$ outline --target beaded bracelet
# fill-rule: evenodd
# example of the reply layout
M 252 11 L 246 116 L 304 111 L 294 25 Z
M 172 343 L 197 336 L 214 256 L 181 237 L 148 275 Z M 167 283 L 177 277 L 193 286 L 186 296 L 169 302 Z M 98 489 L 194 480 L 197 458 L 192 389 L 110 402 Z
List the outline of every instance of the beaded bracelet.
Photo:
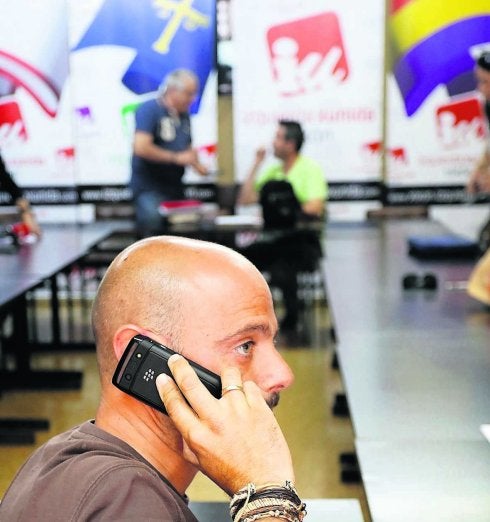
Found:
M 286 481 L 285 484 L 265 484 L 260 486 L 250 483 L 236 493 L 232 498 L 230 502 L 230 512 L 233 522 L 253 522 L 268 517 L 272 517 L 281 518 L 288 522 L 301 522 L 304 518 L 306 514 L 305 504 L 300 499 L 294 487 L 290 481 Z

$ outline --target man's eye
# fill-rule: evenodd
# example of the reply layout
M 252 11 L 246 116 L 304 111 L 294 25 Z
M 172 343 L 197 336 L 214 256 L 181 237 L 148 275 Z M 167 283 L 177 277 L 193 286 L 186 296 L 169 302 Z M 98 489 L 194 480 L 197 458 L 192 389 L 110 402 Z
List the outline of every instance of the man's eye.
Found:
M 251 353 L 253 346 L 253 342 L 251 341 L 247 341 L 249 342 L 244 343 L 237 347 L 237 351 L 241 354 L 244 355 L 248 355 Z

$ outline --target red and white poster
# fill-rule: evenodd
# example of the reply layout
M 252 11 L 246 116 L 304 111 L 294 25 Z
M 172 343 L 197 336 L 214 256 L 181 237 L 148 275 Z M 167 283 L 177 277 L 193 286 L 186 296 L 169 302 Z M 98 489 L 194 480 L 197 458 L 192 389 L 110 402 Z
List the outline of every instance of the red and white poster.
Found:
M 150 0 L 91 0 L 91 2 L 70 1 L 70 57 L 71 79 L 73 85 L 74 123 L 76 127 L 79 174 L 79 183 L 83 185 L 126 184 L 130 174 L 130 161 L 135 109 L 140 102 L 155 95 L 159 85 L 167 73 L 176 68 L 186 67 L 194 71 L 201 81 L 198 103 L 191 110 L 194 145 L 199 149 L 202 160 L 212 172 L 216 170 L 217 130 L 216 105 L 216 76 L 213 70 L 215 13 L 215 0 L 200 0 L 173 2 L 154 2 Z M 189 171 L 186 179 L 192 182 L 203 178 Z
M 54 210 L 62 219 L 70 219 L 65 210 L 72 204 L 72 219 L 90 219 L 92 203 L 126 201 L 132 197 L 128 187 L 135 109 L 140 102 L 155 95 L 159 84 L 171 69 L 190 68 L 199 78 L 201 87 L 191 115 L 194 143 L 208 169 L 215 172 L 217 151 L 216 74 L 214 70 L 215 30 L 215 0 L 163 2 L 124 0 L 44 0 L 40 2 L 33 0 L 0 1 L 0 149 L 10 172 L 32 202 L 36 204 L 40 221 L 51 219 L 54 205 L 64 205 Z M 188 183 L 203 180 L 190 170 L 185 176 Z M 205 181 L 215 181 L 211 174 Z
M 490 48 L 490 1 L 479 0 L 464 3 L 457 0 L 389 0 L 388 10 L 389 45 L 391 49 L 388 80 L 388 127 L 387 144 L 388 150 L 403 150 L 401 155 L 389 155 L 387 178 L 388 186 L 388 202 L 392 204 L 437 204 L 460 203 L 464 195 L 464 186 L 477 158 L 483 150 L 485 126 L 474 74 L 475 60 L 484 49 Z
M 234 2 L 232 7 L 235 56 L 233 74 L 235 139 L 235 169 L 238 180 L 243 180 L 253 160 L 255 150 L 260 146 L 270 147 L 278 119 L 291 119 L 299 121 L 305 129 L 306 138 L 303 153 L 319 161 L 323 167 L 330 186 L 329 216 L 355 212 L 364 214 L 366 208 L 378 205 L 381 156 L 379 146 L 381 139 L 381 114 L 384 5 L 377 0 L 362 2 L 351 0 L 342 3 L 326 0 L 307 2 L 295 0 L 249 0 L 245 2 Z
M 73 131 L 71 125 L 71 103 L 67 86 L 69 58 L 66 2 L 62 0 L 47 0 L 43 3 L 30 0 L 20 0 L 13 2 L 2 0 L 0 4 L 2 15 L 0 19 L 0 146 L 2 154 L 20 186 L 74 186 Z

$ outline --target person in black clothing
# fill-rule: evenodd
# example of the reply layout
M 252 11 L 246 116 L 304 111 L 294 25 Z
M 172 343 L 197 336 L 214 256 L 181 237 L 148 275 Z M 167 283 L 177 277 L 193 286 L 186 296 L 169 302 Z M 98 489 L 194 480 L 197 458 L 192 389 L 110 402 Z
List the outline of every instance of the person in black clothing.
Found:
M 467 192 L 472 195 L 479 194 L 490 194 L 490 52 L 483 52 L 476 61 L 475 74 L 478 89 L 483 97 L 483 110 L 486 121 L 485 127 L 486 133 L 485 143 L 483 152 L 470 175 L 466 187 Z M 486 251 L 490 245 L 490 220 L 487 220 L 480 229 L 478 236 L 479 247 L 482 253 Z
M 31 232 L 38 236 L 41 236 L 41 229 L 35 218 L 28 200 L 23 195 L 22 191 L 14 181 L 9 173 L 1 156 L 0 157 L 0 190 L 9 193 L 14 203 L 20 212 L 23 223 L 28 227 Z
M 483 107 L 486 118 L 486 138 L 484 150 L 482 155 L 471 174 L 467 184 L 467 190 L 471 195 L 479 192 L 490 193 L 490 52 L 483 52 L 476 61 L 475 74 L 478 89 L 484 98 Z

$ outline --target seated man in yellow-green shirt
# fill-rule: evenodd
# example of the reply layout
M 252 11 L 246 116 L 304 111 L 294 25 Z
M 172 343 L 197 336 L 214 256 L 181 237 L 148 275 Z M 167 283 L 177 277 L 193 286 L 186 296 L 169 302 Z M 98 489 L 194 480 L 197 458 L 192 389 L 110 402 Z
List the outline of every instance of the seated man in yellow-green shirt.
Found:
M 300 150 L 304 140 L 304 135 L 299 122 L 280 120 L 273 143 L 274 155 L 281 161 L 258 174 L 266 153 L 264 148 L 258 150 L 251 170 L 242 186 L 237 199 L 238 206 L 259 202 L 259 193 L 267 183 L 273 181 L 286 181 L 290 183 L 301 208 L 302 214 L 308 218 L 319 219 L 323 218 L 328 192 L 328 186 L 322 169 L 318 163 L 300 154 Z M 286 331 L 296 331 L 298 326 L 299 306 L 297 292 L 296 273 L 301 270 L 301 259 L 313 259 L 322 248 L 306 234 L 300 232 L 293 235 L 279 235 L 275 240 L 259 241 L 243 249 L 242 253 L 247 257 L 262 271 L 271 272 L 271 284 L 277 286 L 282 292 L 285 309 L 285 313 L 281 321 L 281 330 Z
M 304 133 L 299 123 L 282 119 L 279 123 L 273 143 L 274 156 L 281 161 L 271 166 L 259 174 L 259 169 L 265 158 L 266 152 L 264 148 L 257 149 L 254 163 L 248 175 L 241 188 L 237 201 L 238 205 L 245 205 L 257 202 L 260 190 L 268 181 L 285 180 L 291 184 L 296 197 L 301 205 L 302 213 L 312 217 L 322 217 L 325 210 L 325 204 L 328 193 L 328 186 L 322 169 L 316 161 L 299 154 L 304 141 Z

